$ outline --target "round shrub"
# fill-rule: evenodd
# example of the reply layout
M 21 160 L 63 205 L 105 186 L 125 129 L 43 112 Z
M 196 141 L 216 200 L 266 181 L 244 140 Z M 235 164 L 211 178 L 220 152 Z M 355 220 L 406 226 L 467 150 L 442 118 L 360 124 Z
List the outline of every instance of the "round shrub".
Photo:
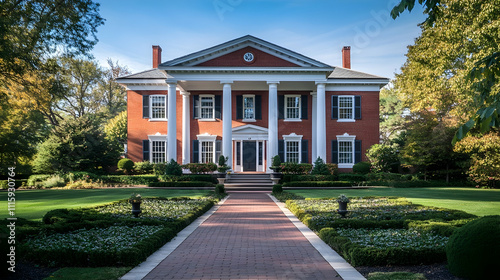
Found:
M 497 268 L 500 261 L 500 232 L 500 216 L 486 216 L 471 222 L 456 230 L 454 234 L 451 236 L 446 248 L 446 252 L 448 261 L 448 269 L 455 275 L 469 279 L 494 279 L 498 274 Z
M 367 174 L 369 173 L 371 168 L 371 164 L 368 162 L 357 162 L 353 167 L 353 172 L 359 174 Z
M 134 162 L 132 160 L 125 158 L 119 160 L 117 165 L 118 169 L 127 170 L 125 171 L 130 172 L 134 167 Z

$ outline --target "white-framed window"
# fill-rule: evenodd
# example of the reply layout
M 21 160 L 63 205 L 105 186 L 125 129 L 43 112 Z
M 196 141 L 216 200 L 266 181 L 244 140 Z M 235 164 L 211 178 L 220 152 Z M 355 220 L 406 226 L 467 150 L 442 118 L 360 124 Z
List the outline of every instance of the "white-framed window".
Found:
M 214 162 L 214 142 L 206 141 L 202 141 L 201 143 L 200 141 L 201 149 L 201 163 L 205 163 Z
M 299 95 L 285 95 L 284 102 L 285 107 L 284 105 L 285 113 L 284 111 L 285 116 L 285 120 L 300 120 L 301 118 L 301 96 Z
M 284 143 L 285 146 L 284 149 L 285 162 L 301 163 L 302 162 L 301 155 L 302 135 L 298 135 L 294 133 L 289 134 L 291 135 L 283 135 Z
M 354 96 L 339 96 L 338 100 L 339 120 L 354 120 Z
M 338 155 L 338 168 L 352 168 L 354 164 L 355 158 L 355 140 L 356 136 L 345 133 L 345 134 L 341 135 L 337 135 Z
M 255 95 L 243 95 L 243 121 L 255 120 Z
M 215 119 L 215 96 L 213 95 L 200 95 L 200 104 L 199 108 L 200 112 L 199 113 L 200 119 L 206 119 L 211 120 Z
M 148 136 L 150 145 L 150 162 L 155 163 L 161 163 L 166 162 L 167 154 L 167 136 L 158 134 L 156 135 L 152 135 Z
M 216 135 L 211 135 L 207 133 L 201 135 L 197 135 L 197 138 L 199 142 L 199 162 L 202 163 L 210 163 L 208 162 L 216 163 Z
M 165 95 L 152 95 L 148 98 L 150 98 L 150 119 L 153 120 L 167 120 L 168 115 L 167 114 L 167 104 L 166 100 L 167 96 Z

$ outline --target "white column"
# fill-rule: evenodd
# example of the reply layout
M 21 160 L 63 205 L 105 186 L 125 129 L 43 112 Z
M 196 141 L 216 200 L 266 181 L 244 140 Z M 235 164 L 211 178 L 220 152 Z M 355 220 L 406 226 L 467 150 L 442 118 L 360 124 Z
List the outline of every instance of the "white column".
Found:
M 223 121 L 222 150 L 222 155 L 229 158 L 227 163 L 231 170 L 233 166 L 232 147 L 232 110 L 231 93 L 232 95 L 231 87 L 232 81 L 220 81 L 223 85 L 223 105 L 222 103 L 223 110 L 222 117 Z
M 311 144 L 312 152 L 312 163 L 314 163 L 317 158 L 317 113 L 316 115 L 317 107 L 317 93 L 315 92 L 311 92 L 312 100 L 312 140 L 311 138 L 312 146 Z M 325 160 L 326 162 L 326 159 L 322 159 Z
M 316 157 L 319 157 L 326 162 L 326 104 L 325 99 L 326 101 L 325 84 L 323 83 L 317 83 L 317 106 L 316 110 L 317 114 L 316 118 L 317 128 L 316 134 L 317 136 L 317 144 L 316 148 L 317 152 Z
M 190 93 L 183 91 L 181 92 L 183 104 L 182 102 L 182 111 L 182 164 L 190 163 L 190 142 L 191 144 L 190 137 Z
M 171 159 L 177 160 L 177 139 L 176 135 L 177 133 L 176 120 L 176 91 L 177 81 L 167 81 L 168 87 L 168 123 L 167 130 L 168 128 L 167 135 L 168 133 L 167 142 L 168 145 L 167 150 L 167 159 L 168 163 Z
M 278 106 L 277 87 L 280 82 L 268 82 L 269 88 L 268 116 L 268 143 L 267 166 L 267 172 L 273 172 L 269 168 L 272 162 L 272 157 L 278 155 Z

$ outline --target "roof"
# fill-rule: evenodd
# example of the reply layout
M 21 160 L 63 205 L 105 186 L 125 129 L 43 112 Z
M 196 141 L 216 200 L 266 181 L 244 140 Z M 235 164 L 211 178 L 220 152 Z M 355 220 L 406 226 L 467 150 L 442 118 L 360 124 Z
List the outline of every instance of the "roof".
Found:
M 128 75 L 119 77 L 118 79 L 164 79 L 168 78 L 164 71 L 154 68 L 156 69 L 152 69 L 133 74 Z
M 205 61 L 210 60 L 235 51 L 236 50 L 249 46 L 256 48 L 304 67 L 315 67 L 332 69 L 331 66 L 295 52 L 250 35 L 247 35 L 191 54 L 159 64 L 159 68 L 166 68 L 174 66 L 193 66 Z
M 387 78 L 370 74 L 349 69 L 340 67 L 335 67 L 331 74 L 327 77 L 330 79 L 387 79 Z

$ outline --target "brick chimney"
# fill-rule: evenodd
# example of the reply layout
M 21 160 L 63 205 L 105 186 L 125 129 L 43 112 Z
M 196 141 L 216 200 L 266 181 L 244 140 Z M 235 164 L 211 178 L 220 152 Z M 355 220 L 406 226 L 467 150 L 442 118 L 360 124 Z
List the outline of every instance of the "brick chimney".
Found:
M 351 63 L 350 48 L 352 47 L 348 46 L 344 46 L 342 50 L 342 67 L 345 68 L 350 69 L 351 67 Z
M 158 66 L 161 62 L 161 55 L 162 51 L 161 47 L 157 45 L 153 45 L 152 47 L 153 51 L 153 57 L 152 61 L 153 65 L 153 68 L 158 68 Z

